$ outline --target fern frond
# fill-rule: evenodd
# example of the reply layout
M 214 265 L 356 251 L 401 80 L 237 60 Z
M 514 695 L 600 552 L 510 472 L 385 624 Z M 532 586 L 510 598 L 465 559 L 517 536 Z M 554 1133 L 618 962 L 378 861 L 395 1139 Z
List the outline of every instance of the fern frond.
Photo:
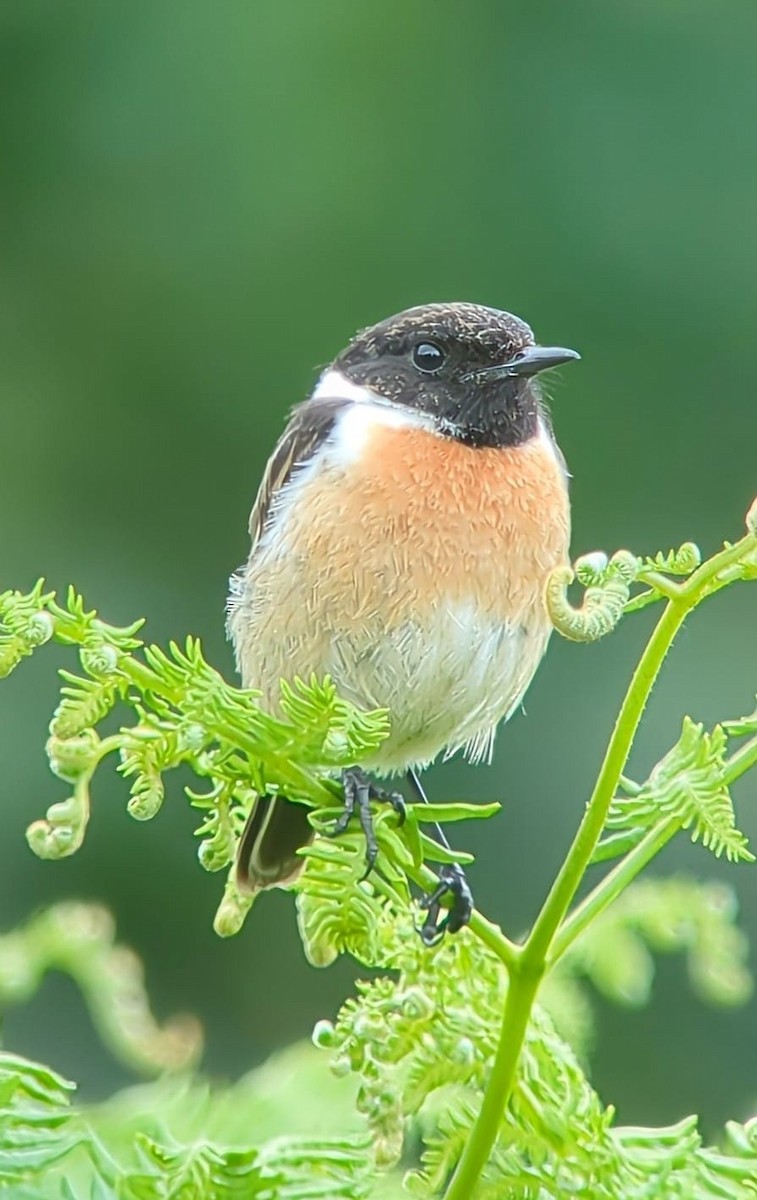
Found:
M 421 1115 L 430 1096 L 447 1083 L 481 1086 L 494 1046 L 493 1017 L 501 1005 L 506 984 L 503 966 L 466 932 L 430 951 L 422 945 L 408 917 L 394 925 L 395 939 L 384 961 L 399 971 L 398 978 L 382 978 L 358 985 L 359 999 L 345 1003 L 334 1026 L 323 1023 L 316 1030 L 316 1043 L 331 1050 L 336 1072 L 352 1071 L 361 1079 L 358 1103 L 374 1136 L 374 1154 L 382 1167 L 395 1162 L 401 1152 L 406 1117 Z
M 182 739 L 177 722 L 165 721 L 155 715 L 143 711 L 139 724 L 121 731 L 120 762 L 118 769 L 125 778 L 134 777 L 127 809 L 132 816 L 140 820 L 149 820 L 157 814 L 163 801 L 164 793 L 163 773 L 177 767 L 192 754 Z M 200 728 L 198 740 L 201 745 L 204 740 L 204 732 Z
M 81 992 L 95 1026 L 108 1049 L 132 1069 L 147 1073 L 184 1069 L 196 1063 L 204 1040 L 198 1021 L 188 1016 L 176 1016 L 160 1026 L 152 1015 L 144 983 L 142 963 L 130 949 L 115 942 L 114 920 L 102 906 L 64 901 L 41 912 L 19 929 L 0 937 L 0 1007 L 27 1001 L 34 994 L 49 971 L 61 971 L 73 979 Z
M 46 608 L 55 593 L 43 593 L 44 580 L 39 580 L 31 592 L 25 594 L 15 591 L 8 591 L 0 595 L 0 678 L 6 677 L 27 656 L 53 636 L 54 623 Z
M 667 553 L 661 551 L 652 556 L 647 556 L 642 559 L 642 571 L 650 570 L 673 575 L 689 575 L 702 563 L 702 556 L 699 548 L 694 542 L 685 542 L 677 549 L 671 549 Z
M 553 572 L 547 583 L 546 602 L 552 624 L 567 639 L 580 642 L 595 641 L 612 631 L 620 620 L 629 598 L 630 588 L 639 571 L 639 560 L 628 551 L 617 551 L 609 561 L 603 554 L 584 555 L 575 565 L 576 576 L 586 587 L 581 605 L 577 607 L 570 602 L 567 591 L 574 578 L 571 568 L 559 568 Z
M 296 677 L 292 684 L 281 681 L 281 709 L 293 727 L 297 729 L 305 761 L 318 762 L 327 766 L 344 766 L 350 758 L 355 762 L 362 762 L 389 733 L 389 716 L 387 710 L 376 710 L 369 714 L 362 712 L 340 698 L 333 682 L 327 675 L 322 681 L 313 676 L 308 682 Z
M 363 1200 L 373 1193 L 375 1175 L 367 1151 L 367 1140 L 361 1136 L 336 1138 L 281 1137 L 270 1141 L 260 1149 L 260 1162 L 270 1178 L 276 1181 L 275 1200 Z
M 409 890 L 401 866 L 411 866 L 410 854 L 396 829 L 397 817 L 386 808 L 374 816 L 374 831 L 379 849 L 377 869 L 366 879 L 365 840 L 360 832 L 351 829 L 336 841 L 320 835 L 301 852 L 305 865 L 297 886 L 297 909 L 299 929 L 306 955 L 314 966 L 328 966 L 339 954 L 348 953 L 365 965 L 378 966 L 386 962 L 394 947 L 396 921 L 409 911 Z M 328 810 L 319 810 L 310 817 L 314 825 L 329 828 Z
M 387 712 L 364 713 L 339 697 L 331 679 L 282 685 L 282 718 L 260 709 L 255 691 L 235 688 L 205 661 L 199 640 L 190 637 L 182 644 L 171 642 L 167 649 L 144 644 L 135 636 L 143 622 L 120 628 L 103 623 L 71 587 L 62 605 L 39 583 L 30 593 L 7 592 L 0 597 L 0 674 L 5 673 L 45 639 L 78 646 L 83 675 L 62 671 L 61 699 L 52 720 L 48 754 L 53 771 L 74 785 L 71 797 L 50 807 L 44 820 L 34 822 L 27 831 L 28 844 L 40 857 L 55 858 L 73 853 L 82 844 L 90 814 L 88 784 L 102 757 L 115 750 L 120 754 L 120 773 L 132 780 L 128 810 L 136 819 L 147 820 L 157 814 L 163 800 L 166 773 L 185 763 L 210 785 L 203 799 L 190 792 L 191 802 L 204 808 L 199 861 L 209 870 L 220 870 L 234 859 L 237 839 L 255 796 L 266 790 L 280 791 L 292 799 L 321 805 L 339 797 L 331 773 L 360 761 L 388 734 Z M 226 933 L 237 930 L 249 906 L 229 884 L 215 925 Z M 96 729 L 121 701 L 137 713 L 137 723 L 100 740 Z M 393 851 L 398 862 L 408 855 L 398 839 Z
M 633 1006 L 645 1004 L 649 1000 L 654 971 L 653 953 L 686 953 L 690 984 L 703 1000 L 718 1005 L 743 1005 L 752 993 L 752 980 L 747 965 L 748 948 L 745 936 L 736 926 L 737 906 L 734 891 L 720 882 L 702 882 L 682 875 L 673 878 L 644 880 L 633 884 L 607 909 L 601 913 L 571 947 L 557 968 L 557 979 L 586 976 L 600 992 L 615 1003 Z M 556 1016 L 561 997 L 557 993 L 552 1010 Z
M 165 1200 L 166 1196 L 191 1199 L 209 1196 L 222 1200 L 253 1200 L 257 1197 L 269 1199 L 277 1194 L 271 1186 L 276 1180 L 261 1168 L 257 1149 L 237 1150 L 200 1142 L 192 1146 L 165 1144 L 144 1134 L 137 1134 L 136 1144 L 139 1166 L 125 1174 L 120 1181 L 120 1193 L 128 1200 Z
M 502 1119 L 494 1151 L 475 1194 L 477 1200 L 483 1197 L 564 1197 L 585 1194 L 604 1200 L 622 1194 L 611 1191 L 617 1156 L 610 1135 L 613 1111 L 604 1109 L 567 1045 L 559 1038 L 547 1014 L 537 1006 L 526 1042 L 518 1081 L 510 1104 Z M 445 1091 L 436 1104 L 432 1095 L 425 1109 L 422 1168 L 406 1178 L 406 1187 L 416 1196 L 429 1198 L 439 1195 L 455 1167 L 469 1137 L 478 1108 L 478 1088 L 467 1086 Z M 484 1075 L 490 1070 L 493 1047 L 486 1047 Z
M 198 850 L 198 858 L 204 869 L 212 872 L 221 870 L 233 861 L 238 838 L 241 834 L 245 818 L 262 789 L 258 791 L 219 779 L 207 793 L 198 793 L 186 787 L 185 792 L 192 805 L 207 814 L 195 832 L 195 836 L 202 838 Z M 232 806 L 234 798 L 240 800 L 242 805 Z
M 71 738 L 96 725 L 106 717 L 126 688 L 126 680 L 105 676 L 92 679 L 78 676 L 66 670 L 62 670 L 58 673 L 67 683 L 61 690 L 62 699 L 55 711 L 50 728 L 51 734 L 62 739 Z
M 85 1132 L 71 1103 L 71 1095 L 76 1087 L 48 1068 L 15 1055 L 0 1051 L 0 1186 L 17 1185 L 35 1175 L 42 1175 L 78 1146 L 85 1139 Z
M 320 1100 L 342 1090 L 313 1070 L 315 1054 L 303 1045 L 288 1051 L 228 1089 L 211 1091 L 204 1082 L 191 1082 L 185 1075 L 124 1091 L 108 1103 L 83 1112 L 70 1105 L 74 1087 L 49 1069 L 14 1055 L 0 1053 L 0 1193 L 19 1200 L 155 1200 L 248 1200 L 363 1200 L 372 1193 L 375 1176 L 364 1132 L 329 1132 L 329 1112 L 317 1111 Z M 279 1130 L 292 1124 L 292 1112 L 310 1116 L 311 1133 L 285 1134 Z M 271 1117 L 271 1103 L 282 1106 L 278 1121 Z M 292 1095 L 288 1081 L 297 1078 L 298 1092 Z
M 703 726 L 685 717 L 680 740 L 654 768 L 645 784 L 632 795 L 616 797 L 608 815 L 607 828 L 611 830 L 648 829 L 672 816 L 683 830 L 691 830 L 692 841 L 700 841 L 718 857 L 724 854 L 731 861 L 755 861 L 747 846 L 747 838 L 736 828 L 735 816 L 729 790 L 723 780 L 727 739 L 722 727 L 717 725 L 711 734 L 704 731 Z

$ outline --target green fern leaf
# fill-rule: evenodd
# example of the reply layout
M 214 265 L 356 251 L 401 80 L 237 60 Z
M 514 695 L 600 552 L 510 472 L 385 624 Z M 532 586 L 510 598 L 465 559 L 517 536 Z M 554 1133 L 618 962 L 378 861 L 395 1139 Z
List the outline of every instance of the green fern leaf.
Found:
M 685 717 L 680 740 L 654 768 L 645 784 L 628 796 L 616 798 L 608 814 L 607 828 L 611 830 L 635 830 L 652 828 L 665 819 L 674 818 L 682 829 L 690 830 L 692 841 L 700 841 L 718 857 L 724 854 L 731 861 L 754 861 L 754 855 L 748 850 L 746 837 L 736 828 L 734 811 L 728 788 L 723 780 L 727 737 L 721 726 L 716 726 L 712 733 L 705 732 L 702 726 Z
M 410 852 L 396 829 L 397 817 L 385 808 L 374 815 L 374 831 L 379 849 L 378 864 L 372 876 L 366 879 L 365 840 L 361 832 L 352 829 L 335 840 L 320 836 L 301 852 L 305 865 L 298 883 L 297 908 L 299 929 L 306 955 L 314 966 L 328 966 L 342 953 L 348 953 L 364 964 L 374 966 L 384 964 L 395 940 L 395 923 L 399 914 L 408 910 L 409 896 L 405 877 L 400 867 L 413 865 Z M 310 816 L 313 825 L 328 828 L 330 822 L 327 810 L 318 810 Z
M 119 1193 L 127 1200 L 200 1200 L 211 1196 L 216 1200 L 252 1200 L 256 1197 L 274 1198 L 276 1191 L 272 1186 L 277 1181 L 260 1167 L 257 1149 L 237 1150 L 200 1142 L 190 1146 L 165 1144 L 144 1134 L 137 1134 L 136 1146 L 141 1168 L 129 1172 L 120 1180 Z
M 666 553 L 661 551 L 654 555 L 643 558 L 642 563 L 642 570 L 652 570 L 666 574 L 679 575 L 688 575 L 698 567 L 702 561 L 701 550 L 692 542 L 687 542 L 677 549 L 671 549 Z
M 54 621 L 46 609 L 55 593 L 43 593 L 44 580 L 39 580 L 31 592 L 24 594 L 13 590 L 0 594 L 0 678 L 6 677 L 28 655 L 51 638 L 54 632 Z
M 68 1154 L 84 1140 L 85 1132 L 75 1111 L 71 1107 L 71 1096 L 75 1086 L 48 1068 L 15 1055 L 0 1052 L 0 1186 L 9 1186 L 43 1173 Z
M 124 681 L 108 677 L 93 679 L 84 678 L 62 669 L 59 673 L 68 685 L 61 688 L 62 699 L 56 710 L 50 727 L 51 733 L 62 739 L 71 738 L 95 726 L 107 716 L 124 690 Z

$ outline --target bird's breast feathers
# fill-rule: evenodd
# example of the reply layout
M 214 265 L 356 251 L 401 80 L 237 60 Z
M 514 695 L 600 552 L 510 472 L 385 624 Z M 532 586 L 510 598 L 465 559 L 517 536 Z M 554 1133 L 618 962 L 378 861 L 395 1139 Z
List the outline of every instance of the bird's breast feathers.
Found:
M 396 769 L 432 758 L 442 749 L 466 745 L 477 756 L 487 753 L 496 723 L 518 705 L 550 636 L 543 591 L 550 571 L 568 561 L 569 511 L 565 467 L 546 427 L 518 447 L 473 448 L 434 430 L 428 416 L 348 397 L 329 414 L 329 430 L 306 462 L 292 456 L 292 469 L 280 489 L 266 498 L 267 512 L 247 565 L 237 578 L 228 621 L 245 685 L 263 689 L 264 702 L 275 705 L 280 677 L 332 674 L 342 693 L 364 706 L 389 705 L 393 714 L 393 731 L 379 768 Z

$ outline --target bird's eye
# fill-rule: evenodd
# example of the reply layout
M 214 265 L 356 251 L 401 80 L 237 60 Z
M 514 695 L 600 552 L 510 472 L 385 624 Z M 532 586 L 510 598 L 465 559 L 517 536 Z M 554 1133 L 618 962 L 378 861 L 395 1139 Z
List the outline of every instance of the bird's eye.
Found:
M 445 354 L 439 346 L 431 342 L 420 342 L 413 348 L 412 357 L 415 367 L 425 373 L 434 373 L 442 367 L 445 359 Z

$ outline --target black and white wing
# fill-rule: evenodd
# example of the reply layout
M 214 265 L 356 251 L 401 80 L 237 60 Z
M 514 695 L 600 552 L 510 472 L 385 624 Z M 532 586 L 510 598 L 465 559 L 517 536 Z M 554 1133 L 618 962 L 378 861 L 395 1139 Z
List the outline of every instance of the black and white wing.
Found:
M 248 562 L 231 576 L 229 598 L 227 604 L 227 616 L 231 615 L 241 601 L 247 567 L 254 555 L 264 532 L 276 518 L 275 502 L 282 490 L 298 470 L 306 467 L 331 434 L 339 416 L 352 402 L 344 398 L 324 396 L 308 400 L 297 407 L 268 461 L 249 519 L 251 546 Z

